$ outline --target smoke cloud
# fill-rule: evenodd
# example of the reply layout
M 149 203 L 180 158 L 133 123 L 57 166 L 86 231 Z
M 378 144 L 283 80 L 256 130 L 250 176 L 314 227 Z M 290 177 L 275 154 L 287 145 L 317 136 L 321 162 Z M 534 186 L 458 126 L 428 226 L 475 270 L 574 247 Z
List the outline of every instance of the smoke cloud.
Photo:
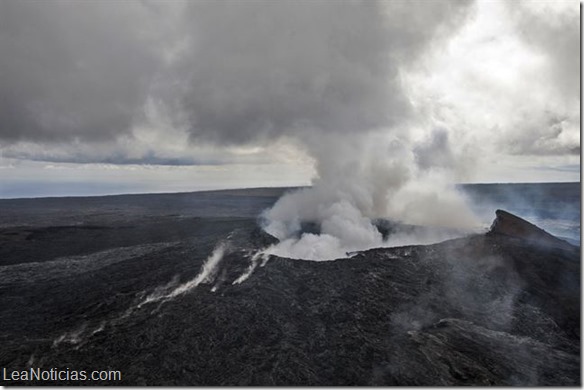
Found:
M 162 59 L 159 55 L 160 38 L 155 32 L 158 25 L 154 14 L 137 2 L 125 2 L 112 7 L 102 2 L 51 1 L 45 2 L 8 0 L 0 3 L 0 66 L 3 75 L 0 79 L 2 102 L 0 106 L 0 140 L 12 142 L 30 140 L 49 142 L 68 140 L 99 140 L 110 139 L 130 130 L 136 116 L 140 113 L 151 80 Z
M 183 120 L 177 124 L 187 126 L 194 139 L 229 144 L 255 142 L 283 136 L 304 137 L 313 134 L 354 134 L 401 123 L 412 111 L 400 84 L 399 72 L 404 65 L 414 60 L 437 35 L 457 24 L 469 2 L 366 2 L 288 1 L 284 2 L 254 1 L 244 2 L 226 1 L 222 2 L 190 2 L 184 13 L 183 31 L 185 42 L 176 60 L 168 70 L 179 83 L 161 84 L 159 92 L 171 97 L 173 117 Z M 414 19 L 405 16 L 416 15 Z
M 266 230 L 281 239 L 286 253 L 305 258 L 333 258 L 354 250 L 387 244 L 372 221 L 383 218 L 419 225 L 473 228 L 479 223 L 465 205 L 465 198 L 449 183 L 469 178 L 479 165 L 477 156 L 524 155 L 577 155 L 580 150 L 576 91 L 578 26 L 575 12 L 547 12 L 527 2 L 511 6 L 506 3 L 459 1 L 234 1 L 128 1 L 113 7 L 111 3 L 61 1 L 41 2 L 5 0 L 0 3 L 0 97 L 0 148 L 8 157 L 50 161 L 206 165 L 247 159 L 244 149 L 255 150 L 256 162 L 275 145 L 293 145 L 311 158 L 316 172 L 312 188 L 285 195 L 263 216 Z M 302 223 L 317 223 L 318 233 L 300 234 Z
M 77 2 L 62 0 L 47 2 L 7 0 L 0 4 L 0 66 L 3 76 L 0 82 L 0 148 L 11 158 L 76 162 L 139 162 L 200 161 L 184 145 L 200 147 L 204 144 L 269 146 L 278 139 L 306 139 L 313 134 L 355 134 L 390 128 L 410 129 L 412 119 L 423 121 L 424 134 L 440 126 L 457 142 L 520 155 L 578 155 L 579 147 L 579 4 L 570 2 L 416 1 L 289 1 L 285 2 L 129 1 L 114 6 L 108 2 Z M 88 146 L 98 149 L 89 159 L 77 151 Z
M 414 153 L 414 141 L 410 139 L 408 128 L 413 122 L 413 110 L 399 76 L 402 70 L 416 61 L 428 45 L 440 45 L 470 8 L 470 3 L 435 2 L 343 3 L 295 3 L 268 6 L 264 3 L 245 3 L 243 10 L 235 12 L 231 6 L 195 8 L 204 21 L 194 24 L 203 30 L 192 35 L 199 37 L 190 53 L 211 53 L 199 62 L 194 70 L 178 66 L 179 71 L 186 72 L 189 87 L 174 108 L 180 110 L 194 137 L 225 143 L 263 141 L 285 136 L 300 145 L 314 160 L 317 176 L 312 187 L 285 195 L 264 216 L 266 230 L 283 241 L 266 252 L 298 258 L 327 259 L 346 256 L 347 252 L 383 245 L 382 235 L 372 223 L 373 218 L 390 218 L 409 223 L 464 227 L 474 226 L 477 222 L 455 190 L 447 185 L 448 174 L 435 171 L 426 155 L 447 156 L 452 160 L 445 135 L 437 145 L 422 146 Z M 213 39 L 219 20 L 229 20 L 229 39 Z M 319 234 L 308 233 L 296 238 L 304 222 L 318 223 Z M 421 18 L 404 24 L 403 17 L 405 12 L 413 12 Z M 217 53 L 231 53 L 215 59 Z
M 268 253 L 311 259 L 329 259 L 346 256 L 347 252 L 383 245 L 382 235 L 372 223 L 372 218 L 389 218 L 411 223 L 470 227 L 477 223 L 459 195 L 447 185 L 448 174 L 434 171 L 426 154 L 448 156 L 453 164 L 445 136 L 436 148 L 441 148 L 440 152 L 420 147 L 416 161 L 409 129 L 416 123 L 415 112 L 401 78 L 402 71 L 416 63 L 429 46 L 440 47 L 464 21 L 472 8 L 472 2 L 435 1 L 345 2 L 310 1 L 278 2 L 254 1 L 250 2 L 190 2 L 184 13 L 184 46 L 167 71 L 181 84 L 159 82 L 155 93 L 164 96 L 165 111 L 172 113 L 175 125 L 186 129 L 192 140 L 228 145 L 257 143 L 267 145 L 279 139 L 286 139 L 296 144 L 313 159 L 317 176 L 311 188 L 286 195 L 264 216 L 266 230 L 283 241 L 281 245 L 268 249 Z M 318 223 L 319 234 L 304 234 L 297 238 L 301 223 Z

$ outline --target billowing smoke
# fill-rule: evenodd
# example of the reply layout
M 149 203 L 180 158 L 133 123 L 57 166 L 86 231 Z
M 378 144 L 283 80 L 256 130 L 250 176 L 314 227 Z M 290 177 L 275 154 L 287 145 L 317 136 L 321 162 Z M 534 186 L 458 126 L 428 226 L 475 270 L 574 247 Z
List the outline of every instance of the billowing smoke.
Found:
M 178 164 L 205 164 L 229 161 L 229 147 L 267 150 L 274 145 L 295 145 L 314 161 L 315 175 L 312 188 L 288 194 L 263 216 L 266 230 L 283 241 L 269 251 L 305 258 L 333 258 L 357 249 L 416 241 L 414 237 L 384 239 L 373 221 L 383 218 L 408 224 L 468 228 L 477 224 L 463 197 L 449 184 L 466 179 L 480 157 L 483 171 L 505 155 L 576 156 L 579 152 L 577 77 L 578 12 L 554 13 L 530 3 L 447 1 L 330 1 L 129 1 L 115 8 L 109 2 L 33 2 L 8 0 L 0 2 L 0 66 L 5 77 L 0 78 L 0 90 L 4 104 L 0 108 L 0 150 L 9 157 L 47 161 Z M 306 223 L 316 224 L 318 228 L 302 233 Z
M 427 235 L 423 238 L 419 236 L 419 231 L 394 235 L 385 239 L 373 222 L 378 219 L 386 219 L 414 225 L 466 229 L 475 229 L 480 224 L 466 205 L 464 196 L 448 183 L 450 176 L 439 170 L 428 170 L 418 164 L 409 143 L 397 140 L 386 140 L 374 135 L 363 138 L 345 136 L 323 141 L 329 151 L 313 154 L 318 162 L 318 178 L 313 181 L 313 186 L 285 194 L 271 209 L 266 211 L 263 216 L 266 231 L 283 241 L 278 245 L 268 249 L 268 253 L 289 257 L 307 259 L 332 259 L 346 256 L 349 252 L 387 245 L 395 246 L 399 245 L 428 243 L 447 238 L 452 238 L 452 234 Z M 317 223 L 319 232 L 301 232 L 307 223 Z
M 284 138 L 300 146 L 314 161 L 317 175 L 310 188 L 284 195 L 264 216 L 266 230 L 283 241 L 267 252 L 300 258 L 327 259 L 346 256 L 347 252 L 383 245 L 383 238 L 371 219 L 386 218 L 414 224 L 465 227 L 477 225 L 461 196 L 448 186 L 455 158 L 449 148 L 447 135 L 436 136 L 437 142 L 422 140 L 417 150 L 409 129 L 419 124 L 400 76 L 430 47 L 439 47 L 473 9 L 470 2 L 436 1 L 344 2 L 312 1 L 277 2 L 255 1 L 251 2 L 191 3 L 186 11 L 185 35 L 191 37 L 169 70 L 181 84 L 159 84 L 158 92 L 165 96 L 177 125 L 187 128 L 193 140 L 227 144 L 268 143 Z M 298 236 L 302 223 L 315 223 L 319 231 Z

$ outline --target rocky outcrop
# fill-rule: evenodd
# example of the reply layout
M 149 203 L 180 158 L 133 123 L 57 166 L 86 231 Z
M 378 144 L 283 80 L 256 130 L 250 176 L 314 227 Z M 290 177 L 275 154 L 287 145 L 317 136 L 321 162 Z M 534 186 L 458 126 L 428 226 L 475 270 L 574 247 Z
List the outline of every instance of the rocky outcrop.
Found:
M 496 217 L 488 233 L 491 235 L 502 235 L 531 241 L 540 245 L 554 247 L 569 250 L 573 250 L 576 248 L 567 242 L 554 236 L 533 224 L 515 215 L 503 210 L 496 210 Z

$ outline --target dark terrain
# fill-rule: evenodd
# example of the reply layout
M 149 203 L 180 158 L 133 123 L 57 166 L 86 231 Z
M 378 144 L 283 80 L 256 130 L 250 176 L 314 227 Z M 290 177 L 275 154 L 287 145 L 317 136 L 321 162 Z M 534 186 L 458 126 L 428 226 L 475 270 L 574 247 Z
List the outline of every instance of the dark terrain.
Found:
M 277 240 L 258 229 L 257 215 L 276 201 L 284 189 L 263 189 L 180 194 L 0 200 L 0 366 L 14 371 L 32 367 L 80 370 L 121 370 L 122 382 L 99 383 L 131 385 L 580 385 L 580 248 L 533 225 L 497 208 L 513 211 L 520 217 L 533 216 L 554 226 L 563 226 L 562 237 L 579 243 L 580 183 L 524 185 L 518 189 L 508 185 L 465 186 L 478 208 L 489 209 L 493 225 L 489 231 L 430 245 L 372 249 L 346 259 L 324 262 L 301 261 L 282 258 L 252 259 L 253 252 Z M 220 242 L 224 243 L 225 255 L 208 277 L 197 279 L 203 264 Z M 61 382 L 4 382 L 0 384 L 65 384 Z M 240 283 L 233 283 L 251 269 L 250 277 Z M 71 381 L 71 385 L 97 383 Z

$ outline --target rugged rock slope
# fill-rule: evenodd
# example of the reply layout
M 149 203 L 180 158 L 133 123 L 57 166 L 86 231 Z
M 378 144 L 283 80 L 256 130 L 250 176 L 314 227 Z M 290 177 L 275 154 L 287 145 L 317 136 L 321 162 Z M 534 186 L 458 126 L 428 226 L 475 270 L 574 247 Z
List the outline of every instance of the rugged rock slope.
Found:
M 518 238 L 536 243 L 542 246 L 561 248 L 568 250 L 573 250 L 576 248 L 567 242 L 556 237 L 523 219 L 503 210 L 496 210 L 496 218 L 493 223 L 489 232 L 491 234 L 501 235 Z
M 0 365 L 22 369 L 31 366 L 94 369 L 112 368 L 123 372 L 123 384 L 188 385 L 580 385 L 580 249 L 562 242 L 517 217 L 500 211 L 490 232 L 431 245 L 372 249 L 349 258 L 328 262 L 310 262 L 273 257 L 253 263 L 253 250 L 270 243 L 272 239 L 258 231 L 251 220 L 232 234 L 225 252 L 208 281 L 193 283 L 205 259 L 195 247 L 181 241 L 165 245 L 155 244 L 101 268 L 94 267 L 86 273 L 78 272 L 53 278 L 44 266 L 44 279 L 28 268 L 28 275 L 36 281 L 33 289 L 27 281 L 14 277 L 23 271 L 6 267 L 0 277 L 0 292 L 15 291 L 31 308 L 18 310 L 16 295 L 1 299 L 4 347 L 0 353 Z M 233 283 L 254 264 L 252 272 L 243 283 Z M 115 252 L 100 252 L 103 258 L 123 255 Z

